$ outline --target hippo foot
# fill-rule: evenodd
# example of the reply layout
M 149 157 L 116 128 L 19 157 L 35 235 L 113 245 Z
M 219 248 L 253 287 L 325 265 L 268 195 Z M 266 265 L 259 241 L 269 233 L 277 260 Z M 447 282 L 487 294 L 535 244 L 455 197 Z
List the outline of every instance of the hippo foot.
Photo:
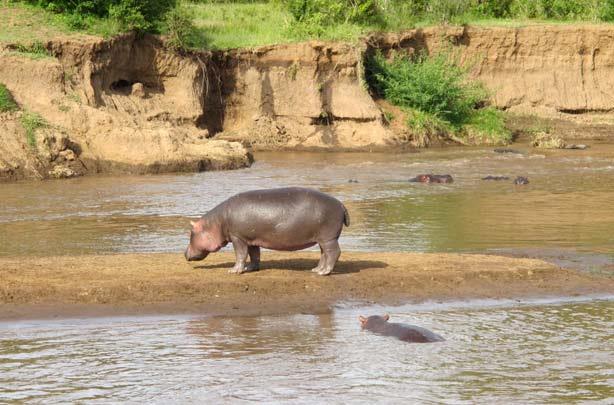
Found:
M 250 272 L 257 271 L 260 269 L 259 264 L 260 263 L 250 263 L 245 267 L 244 271 L 246 272 Z
M 231 274 L 241 274 L 246 271 L 246 268 L 243 266 L 239 266 L 235 265 L 234 267 L 228 270 L 228 273 Z
M 329 275 L 332 271 L 332 269 L 324 268 L 317 271 L 318 274 L 324 276 Z

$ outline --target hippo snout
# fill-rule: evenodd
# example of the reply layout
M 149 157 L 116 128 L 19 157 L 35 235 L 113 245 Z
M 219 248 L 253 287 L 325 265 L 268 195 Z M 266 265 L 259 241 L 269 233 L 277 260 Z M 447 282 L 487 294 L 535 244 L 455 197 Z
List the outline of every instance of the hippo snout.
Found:
M 184 255 L 187 261 L 197 261 L 202 260 L 207 257 L 208 253 L 209 252 L 201 252 L 197 254 L 193 254 L 190 250 L 189 248 L 185 251 Z

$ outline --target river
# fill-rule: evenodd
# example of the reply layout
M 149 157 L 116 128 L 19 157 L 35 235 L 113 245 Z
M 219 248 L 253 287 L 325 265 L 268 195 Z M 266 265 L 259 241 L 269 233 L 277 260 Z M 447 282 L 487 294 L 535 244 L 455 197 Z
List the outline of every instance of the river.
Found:
M 86 400 L 166 403 L 171 402 L 344 402 L 493 403 L 565 403 L 585 401 L 608 403 L 614 396 L 611 360 L 614 337 L 613 297 L 557 298 L 549 301 L 429 303 L 386 308 L 356 303 L 339 303 L 330 314 L 247 318 L 155 317 L 78 319 L 0 323 L 0 401 L 72 402 Z M 350 211 L 353 225 L 345 229 L 340 242 L 342 249 L 368 251 L 468 252 L 542 258 L 570 268 L 612 276 L 614 272 L 614 146 L 597 144 L 587 151 L 535 151 L 520 144 L 521 154 L 498 154 L 487 148 L 450 148 L 403 154 L 319 153 L 258 153 L 253 167 L 236 171 L 152 176 L 88 177 L 70 180 L 0 184 L 0 255 L 63 255 L 128 252 L 182 252 L 187 242 L 188 222 L 235 193 L 249 189 L 298 185 L 317 188 L 340 198 Z M 393 320 L 427 327 L 447 338 L 444 343 L 412 345 L 360 331 L 357 315 L 389 312 Z M 453 184 L 419 184 L 406 181 L 419 173 L 452 174 Z M 508 175 L 510 180 L 498 182 L 480 180 L 487 175 Z M 513 185 L 513 178 L 520 175 L 529 177 L 529 185 Z

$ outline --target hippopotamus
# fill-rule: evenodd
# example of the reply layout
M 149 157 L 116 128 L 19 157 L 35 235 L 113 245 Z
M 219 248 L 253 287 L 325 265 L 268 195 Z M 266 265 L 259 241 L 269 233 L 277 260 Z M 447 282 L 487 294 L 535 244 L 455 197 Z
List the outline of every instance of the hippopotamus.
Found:
M 493 150 L 496 153 L 502 153 L 519 154 L 523 154 L 523 152 L 514 149 L 506 148 L 497 148 Z
M 409 180 L 410 182 L 433 183 L 452 183 L 453 179 L 451 175 L 443 175 L 425 174 L 421 174 Z
M 519 176 L 514 180 L 514 184 L 519 185 L 524 185 L 529 184 L 529 181 L 527 177 Z
M 237 262 L 229 272 L 239 274 L 244 272 L 259 270 L 261 248 L 285 251 L 293 251 L 307 248 L 319 244 L 321 255 L 318 265 L 312 271 L 324 276 L 331 273 L 341 253 L 338 242 L 343 226 L 350 226 L 350 219 L 348 211 L 340 201 L 326 194 L 312 189 L 293 187 L 250 191 L 238 194 L 219 204 L 199 219 L 191 223 L 190 241 L 185 253 L 185 258 L 189 261 L 202 260 L 211 252 L 216 252 L 229 243 L 233 244 Z M 246 266 L 246 259 L 249 254 L 250 263 Z
M 509 180 L 509 177 L 505 176 L 495 176 L 489 175 L 487 176 L 482 178 L 482 180 L 489 180 L 498 181 L 505 180 Z
M 359 316 L 359 320 L 362 328 L 383 336 L 390 336 L 406 342 L 417 343 L 439 342 L 444 340 L 441 336 L 421 327 L 397 323 L 388 323 L 389 315 L 385 314 L 384 316 L 370 316 L 367 318 L 363 316 Z

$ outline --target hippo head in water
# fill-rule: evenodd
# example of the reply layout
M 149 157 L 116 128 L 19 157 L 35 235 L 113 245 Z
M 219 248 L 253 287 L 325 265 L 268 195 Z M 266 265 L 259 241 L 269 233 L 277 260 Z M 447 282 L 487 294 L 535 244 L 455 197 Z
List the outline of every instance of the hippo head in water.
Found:
M 185 258 L 189 261 L 194 261 L 203 260 L 211 252 L 216 252 L 228 243 L 223 240 L 219 227 L 208 223 L 203 217 L 197 221 L 191 221 L 190 241 L 185 252 Z
M 382 316 L 376 315 L 367 317 L 359 316 L 359 319 L 362 329 L 372 330 L 376 330 L 380 329 L 385 326 L 390 317 L 386 314 Z

